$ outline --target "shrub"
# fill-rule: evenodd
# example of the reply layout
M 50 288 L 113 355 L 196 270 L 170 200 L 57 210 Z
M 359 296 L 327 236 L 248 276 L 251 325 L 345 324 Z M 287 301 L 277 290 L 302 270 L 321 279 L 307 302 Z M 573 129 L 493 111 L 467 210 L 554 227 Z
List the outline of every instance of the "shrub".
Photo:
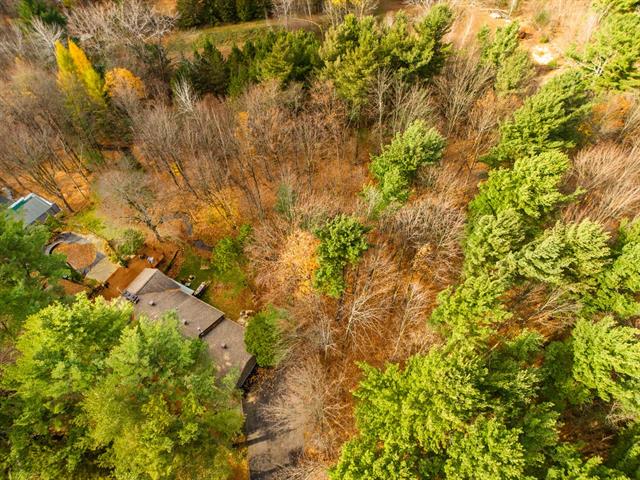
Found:
M 319 267 L 315 274 L 314 287 L 332 297 L 339 298 L 345 290 L 344 270 L 348 265 L 356 263 L 364 251 L 369 248 L 365 236 L 369 229 L 358 222 L 355 218 L 341 214 L 329 221 L 326 225 L 314 232 L 321 242 L 317 251 Z
M 258 365 L 262 367 L 273 367 L 277 365 L 284 355 L 283 334 L 280 323 L 286 312 L 277 309 L 269 305 L 268 307 L 255 315 L 250 321 L 246 329 L 244 339 L 247 351 L 255 356 Z
M 67 20 L 65 16 L 52 4 L 45 0 L 20 0 L 17 7 L 18 16 L 23 23 L 30 26 L 34 17 L 38 18 L 47 24 L 56 25 L 61 27 L 65 27 Z

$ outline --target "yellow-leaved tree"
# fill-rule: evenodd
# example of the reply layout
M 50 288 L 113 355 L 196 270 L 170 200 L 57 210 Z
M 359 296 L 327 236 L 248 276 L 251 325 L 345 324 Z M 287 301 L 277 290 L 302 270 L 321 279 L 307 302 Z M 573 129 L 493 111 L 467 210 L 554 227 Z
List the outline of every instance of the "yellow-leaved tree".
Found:
M 72 41 L 74 40 L 69 39 L 67 48 L 59 41 L 56 42 L 55 46 L 58 69 L 58 83 L 60 87 L 67 95 L 72 96 L 77 92 L 77 87 L 79 84 L 94 104 L 101 106 L 106 106 L 104 94 L 104 83 L 100 75 L 93 67 L 83 50 Z
M 114 68 L 105 73 L 105 83 L 104 87 L 107 94 L 112 98 L 120 96 L 128 96 L 132 94 L 139 99 L 145 98 L 146 93 L 146 89 L 143 81 L 129 70 L 124 68 Z

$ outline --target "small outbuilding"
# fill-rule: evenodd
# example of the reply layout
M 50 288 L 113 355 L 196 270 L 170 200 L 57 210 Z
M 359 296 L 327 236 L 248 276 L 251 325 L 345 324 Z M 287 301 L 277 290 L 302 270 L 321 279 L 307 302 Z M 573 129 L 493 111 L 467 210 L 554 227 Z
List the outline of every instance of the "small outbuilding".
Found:
M 29 193 L 29 194 L 16 200 L 16 201 L 9 205 L 9 209 L 13 211 L 23 222 L 26 227 L 35 223 L 44 223 L 48 217 L 53 216 L 60 212 L 60 208 L 56 204 L 45 199 L 34 193 Z
M 152 319 L 157 319 L 167 312 L 175 311 L 179 319 L 182 332 L 186 337 L 199 338 L 207 344 L 209 352 L 217 367 L 217 374 L 220 379 L 234 370 L 239 375 L 236 386 L 241 387 L 256 365 L 254 357 L 246 351 L 244 343 L 244 327 L 225 317 L 223 312 L 193 296 L 193 290 L 168 277 L 158 269 L 146 267 L 129 285 L 125 290 L 127 299 L 134 298 L 134 309 L 136 313 L 143 314 Z

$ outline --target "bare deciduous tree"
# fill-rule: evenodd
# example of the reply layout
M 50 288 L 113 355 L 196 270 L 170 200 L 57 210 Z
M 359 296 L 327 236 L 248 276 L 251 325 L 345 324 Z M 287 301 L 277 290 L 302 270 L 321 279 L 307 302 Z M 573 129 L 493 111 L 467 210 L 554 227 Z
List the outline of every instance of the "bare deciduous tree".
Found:
M 161 241 L 162 238 L 158 230 L 167 217 L 167 213 L 162 204 L 157 201 L 157 195 L 155 189 L 156 185 L 152 177 L 139 170 L 125 169 L 127 170 L 115 170 L 102 174 L 99 182 L 98 189 L 104 203 L 114 211 L 120 211 L 123 217 L 130 221 L 144 226 L 152 232 L 157 241 Z
M 479 60 L 479 54 L 474 51 L 460 51 L 450 58 L 441 75 L 436 78 L 434 84 L 436 92 L 436 106 L 444 120 L 446 134 L 451 135 L 457 132 L 467 124 L 468 113 L 476 102 L 490 86 L 493 74 L 489 66 L 482 65 Z
M 579 152 L 573 163 L 572 176 L 577 185 L 585 188 L 585 194 L 579 202 L 572 203 L 565 209 L 564 218 L 568 221 L 578 222 L 586 217 L 609 226 L 625 216 L 635 216 L 640 208 L 640 148 L 625 148 L 613 143 L 605 142 L 586 149 Z

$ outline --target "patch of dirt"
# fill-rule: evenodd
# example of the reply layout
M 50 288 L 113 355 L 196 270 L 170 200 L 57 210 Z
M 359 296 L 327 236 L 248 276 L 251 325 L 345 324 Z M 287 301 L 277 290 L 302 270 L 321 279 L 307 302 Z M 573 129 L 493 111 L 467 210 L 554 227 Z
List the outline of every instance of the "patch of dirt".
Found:
M 64 290 L 65 294 L 70 295 L 75 295 L 79 293 L 89 291 L 88 287 L 78 283 L 65 279 L 61 279 L 59 282 Z
M 162 260 L 164 256 L 161 252 L 149 249 L 145 249 L 142 254 L 145 258 L 140 258 L 140 254 L 129 261 L 126 267 L 122 267 L 115 271 L 109 278 L 106 283 L 106 287 L 100 292 L 103 297 L 108 300 L 119 297 L 129 284 L 146 268 L 155 268 Z M 150 263 L 146 258 L 153 257 L 154 261 Z
M 80 271 L 92 264 L 96 258 L 97 252 L 96 248 L 93 244 L 87 243 L 63 243 L 55 247 L 54 252 L 66 255 L 67 261 L 75 270 Z

